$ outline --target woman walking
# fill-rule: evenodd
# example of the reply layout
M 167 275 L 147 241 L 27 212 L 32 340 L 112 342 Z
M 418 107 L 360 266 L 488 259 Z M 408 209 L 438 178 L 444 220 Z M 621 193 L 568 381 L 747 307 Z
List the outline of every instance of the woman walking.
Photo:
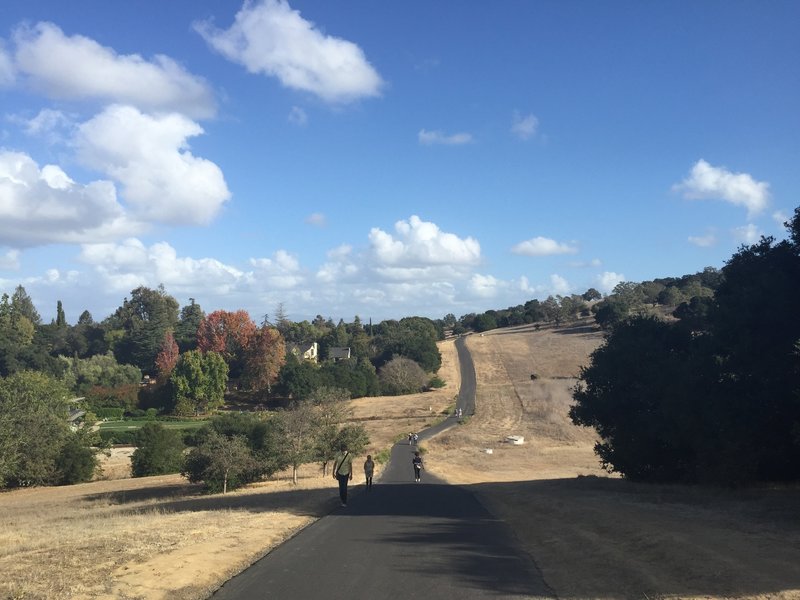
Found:
M 416 482 L 420 482 L 421 478 L 421 471 L 424 467 L 423 461 L 418 451 L 416 451 L 412 460 L 412 464 L 414 469 L 415 479 Z

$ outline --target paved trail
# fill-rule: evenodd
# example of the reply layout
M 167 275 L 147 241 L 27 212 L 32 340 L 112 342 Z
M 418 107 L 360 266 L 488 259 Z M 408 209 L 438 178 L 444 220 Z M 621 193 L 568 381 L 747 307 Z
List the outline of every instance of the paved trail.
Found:
M 533 561 L 522 551 L 506 525 L 493 518 L 466 488 L 449 485 L 423 473 L 422 482 L 414 483 L 411 463 L 414 447 L 401 443 L 393 448 L 391 461 L 371 491 L 353 494 L 348 505 L 321 519 L 228 582 L 213 596 L 214 600 L 287 599 L 399 599 L 456 600 L 518 598 L 554 598 L 543 581 Z M 475 376 L 469 354 L 460 339 L 457 345 L 461 364 L 462 384 L 458 403 L 467 415 L 474 411 Z M 419 435 L 422 440 L 456 422 L 452 419 Z

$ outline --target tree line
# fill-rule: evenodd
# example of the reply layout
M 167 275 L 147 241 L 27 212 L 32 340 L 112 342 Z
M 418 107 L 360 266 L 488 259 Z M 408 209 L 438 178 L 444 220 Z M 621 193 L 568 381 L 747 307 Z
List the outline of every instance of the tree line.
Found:
M 702 294 L 682 303 L 672 312 L 673 320 L 635 313 L 611 322 L 605 343 L 592 354 L 590 365 L 581 371 L 581 381 L 574 391 L 575 404 L 570 413 L 574 423 L 595 428 L 602 437 L 595 449 L 605 467 L 633 480 L 668 482 L 706 482 L 732 484 L 756 481 L 797 481 L 800 477 L 800 320 L 797 315 L 800 286 L 800 206 L 786 225 L 790 236 L 785 241 L 767 237 L 752 245 L 741 247 L 714 276 L 714 294 Z

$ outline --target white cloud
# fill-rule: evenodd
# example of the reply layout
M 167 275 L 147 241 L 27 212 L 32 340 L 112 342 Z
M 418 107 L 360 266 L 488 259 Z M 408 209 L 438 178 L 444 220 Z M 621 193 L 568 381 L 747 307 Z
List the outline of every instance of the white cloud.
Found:
M 482 298 L 490 298 L 495 297 L 498 293 L 500 288 L 506 287 L 506 284 L 491 275 L 483 275 L 475 273 L 469 280 L 468 288 L 473 295 Z
M 379 96 L 383 82 L 380 76 L 367 60 L 361 48 L 349 41 L 323 34 L 313 23 L 302 18 L 299 11 L 293 9 L 283 0 L 246 1 L 237 14 L 233 25 L 227 30 L 218 29 L 208 21 L 195 23 L 195 29 L 209 45 L 227 59 L 242 65 L 251 73 L 260 73 L 278 78 L 285 87 L 310 92 L 329 102 L 348 102 L 364 97 Z
M 90 241 L 109 240 L 143 230 L 143 225 L 130 220 L 117 200 L 113 183 L 106 181 L 97 181 L 84 185 L 74 182 L 59 166 L 47 165 L 40 169 L 34 160 L 22 152 L 0 152 L 0 244 L 18 248 L 59 242 L 76 243 Z
M 778 210 L 773 212 L 772 217 L 775 222 L 779 225 L 782 226 L 791 219 L 788 214 L 782 210 Z
M 91 99 L 106 102 L 132 104 L 144 109 L 177 111 L 196 118 L 212 117 L 216 110 L 212 92 L 205 80 L 186 71 L 184 67 L 167 56 L 158 55 L 150 62 L 138 55 L 121 55 L 89 38 L 79 35 L 67 36 L 53 23 L 41 22 L 33 27 L 19 27 L 14 34 L 16 67 L 33 88 L 52 98 L 79 100 Z
M 607 271 L 602 273 L 595 278 L 598 290 L 606 294 L 610 293 L 616 286 L 618 284 L 626 280 L 625 275 Z
M 4 45 L 0 38 L 0 88 L 14 85 L 15 77 L 16 77 L 12 59 L 5 49 Z
M 273 256 L 273 258 L 266 258 L 250 259 L 250 264 L 256 268 L 254 274 L 255 278 L 271 287 L 282 289 L 291 289 L 296 287 L 305 281 L 305 277 L 301 271 L 298 259 L 283 250 L 278 250 Z
M 602 262 L 599 258 L 595 258 L 588 261 L 574 261 L 569 263 L 569 266 L 575 268 L 590 268 L 588 267 L 596 268 L 602 266 Z
M 759 240 L 763 234 L 755 224 L 749 224 L 744 226 L 739 227 L 732 230 L 733 237 L 738 241 L 745 244 L 753 244 L 759 241 Z
M 402 220 L 395 223 L 395 231 L 396 237 L 377 228 L 371 230 L 369 236 L 371 254 L 377 264 L 385 266 L 417 267 L 449 265 L 453 266 L 476 265 L 480 260 L 480 244 L 471 237 L 463 239 L 454 234 L 441 231 L 434 223 L 422 221 L 418 216 L 414 215 L 408 221 Z
M 511 133 L 520 139 L 527 140 L 534 136 L 538 130 L 539 120 L 534 114 L 529 114 L 524 116 L 515 110 L 512 119 Z
M 324 214 L 315 212 L 306 217 L 305 222 L 310 225 L 317 227 L 325 227 L 327 224 L 327 219 Z
M 470 133 L 460 133 L 447 135 L 440 131 L 430 131 L 423 129 L 418 133 L 418 140 L 420 144 L 427 145 L 462 145 L 471 143 L 473 139 Z
M 93 267 L 104 285 L 110 290 L 119 293 L 124 293 L 140 285 L 155 287 L 162 283 L 170 293 L 193 292 L 202 289 L 214 294 L 226 294 L 247 280 L 247 274 L 233 267 L 211 258 L 196 259 L 178 257 L 175 249 L 166 242 L 157 243 L 147 247 L 139 239 L 131 238 L 121 243 L 84 244 L 79 259 Z
M 673 190 L 682 193 L 686 199 L 720 199 L 746 208 L 749 215 L 754 215 L 766 208 L 769 200 L 769 183 L 756 181 L 747 173 L 733 173 L 722 167 L 714 167 L 701 158 L 693 167 L 689 176 L 680 183 L 673 186 Z
M 516 254 L 527 256 L 543 256 L 565 254 L 574 254 L 578 252 L 578 248 L 576 246 L 564 243 L 560 243 L 552 239 L 538 236 L 519 243 L 512 247 L 512 252 Z
M 717 242 L 716 235 L 712 232 L 708 232 L 707 234 L 700 236 L 689 236 L 688 241 L 692 244 L 699 247 L 710 247 L 714 246 Z
M 565 295 L 569 293 L 571 289 L 569 282 L 564 278 L 558 274 L 554 274 L 550 276 L 550 281 L 552 293 L 560 295 Z
M 43 109 L 37 115 L 32 118 L 28 119 L 18 116 L 10 116 L 9 120 L 21 126 L 27 135 L 43 139 L 48 143 L 52 145 L 63 143 L 71 137 L 75 123 L 72 117 L 59 110 L 47 109 Z
M 130 208 L 143 218 L 174 224 L 208 224 L 231 196 L 218 165 L 208 160 L 196 157 L 188 149 L 187 138 L 202 134 L 203 130 L 198 124 L 179 114 L 152 116 L 143 114 L 134 107 L 114 105 L 80 126 L 75 141 L 79 159 L 86 165 L 102 172 L 121 184 L 123 197 Z
M 288 118 L 288 121 L 293 124 L 300 126 L 305 126 L 308 122 L 308 117 L 306 112 L 302 108 L 295 106 L 293 106 L 290 111 Z
M 4 255 L 0 255 L 0 270 L 17 270 L 20 268 L 20 264 L 19 260 L 20 254 L 19 250 L 12 249 L 7 251 Z

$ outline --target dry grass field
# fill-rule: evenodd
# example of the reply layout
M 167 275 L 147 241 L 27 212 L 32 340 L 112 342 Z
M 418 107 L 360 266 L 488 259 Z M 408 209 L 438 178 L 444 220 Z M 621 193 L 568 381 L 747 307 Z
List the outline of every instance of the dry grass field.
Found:
M 450 481 L 471 486 L 492 513 L 508 522 L 560 599 L 653 599 L 657 598 L 750 599 L 758 600 L 800 598 L 800 488 L 795 486 L 737 490 L 663 485 L 636 485 L 600 471 L 592 450 L 595 438 L 591 431 L 573 426 L 566 417 L 576 376 L 592 350 L 603 341 L 598 333 L 581 327 L 535 331 L 529 327 L 497 330 L 467 339 L 478 377 L 476 414 L 468 424 L 446 432 L 428 444 L 427 469 Z M 526 443 L 520 446 L 504 443 L 506 435 L 523 435 Z
M 130 479 L 130 449 L 116 449 L 104 462 L 104 470 L 98 481 L 72 486 L 16 490 L 0 494 L 0 598 L 33 600 L 102 599 L 184 600 L 206 598 L 215 588 L 308 524 L 339 506 L 337 483 L 329 477 L 322 479 L 319 464 L 301 467 L 299 485 L 292 485 L 290 473 L 279 473 L 271 480 L 225 495 L 206 495 L 178 475 Z M 439 375 L 448 384 L 442 389 L 410 396 L 360 399 L 351 402 L 351 419 L 365 425 L 371 438 L 369 454 L 389 448 L 398 436 L 433 423 L 454 401 L 459 388 L 459 371 L 453 341 L 440 343 L 443 362 Z
M 695 487 L 635 485 L 601 471 L 592 450 L 595 438 L 591 431 L 571 425 L 567 415 L 577 374 L 603 337 L 585 326 L 560 329 L 512 328 L 470 336 L 467 341 L 475 362 L 478 384 L 476 415 L 425 444 L 427 469 L 449 481 L 469 486 L 495 515 L 509 523 L 555 593 L 561 599 L 648 599 L 685 598 L 762 600 L 800 598 L 800 488 L 791 487 L 733 490 Z M 0 496 L 0 598 L 34 598 L 205 599 L 214 588 L 307 524 L 338 506 L 334 481 L 320 478 L 317 464 L 302 468 L 300 485 L 292 485 L 286 472 L 269 481 L 226 495 L 203 495 L 179 476 L 132 479 L 109 479 L 71 487 L 18 490 Z M 408 397 L 353 400 L 351 418 L 366 425 L 372 437 L 371 454 L 389 446 L 397 437 L 433 422 L 452 404 L 458 388 L 458 366 L 452 342 L 442 343 L 444 389 Z M 106 463 L 106 478 L 128 475 L 127 454 L 120 451 Z M 524 445 L 505 443 L 507 435 L 524 435 Z

